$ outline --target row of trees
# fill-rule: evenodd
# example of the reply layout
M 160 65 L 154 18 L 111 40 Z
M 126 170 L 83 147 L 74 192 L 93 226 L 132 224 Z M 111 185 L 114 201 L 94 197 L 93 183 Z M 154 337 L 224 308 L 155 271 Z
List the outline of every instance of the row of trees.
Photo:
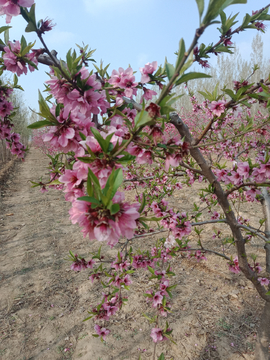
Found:
M 264 45 L 261 34 L 257 33 L 254 37 L 251 44 L 252 51 L 249 57 L 243 56 L 239 47 L 235 43 L 234 53 L 230 55 L 226 54 L 220 54 L 219 56 L 212 58 L 210 62 L 214 62 L 214 66 L 205 69 L 207 74 L 211 75 L 211 78 L 205 78 L 199 79 L 195 82 L 188 82 L 188 88 L 182 83 L 176 90 L 176 94 L 194 94 L 200 103 L 205 99 L 199 92 L 205 89 L 211 93 L 218 84 L 218 93 L 226 85 L 231 89 L 234 85 L 234 79 L 247 80 L 251 83 L 258 83 L 270 70 L 270 60 L 264 56 Z M 192 105 L 189 96 L 183 96 L 176 104 L 176 108 L 181 114 L 192 111 Z M 259 110 L 259 104 L 255 104 L 252 108 L 252 116 Z M 200 70 L 197 65 L 197 70 Z M 265 114 L 267 112 L 262 110 Z
M 30 111 L 28 107 L 25 105 L 25 101 L 23 93 L 19 90 L 14 90 L 11 96 L 11 100 L 15 109 L 16 107 L 16 112 L 12 118 L 12 122 L 14 126 L 12 130 L 16 133 L 19 133 L 21 137 L 21 141 L 25 146 L 29 146 L 31 139 L 32 130 L 26 127 L 30 124 L 36 121 L 36 114 Z M 13 156 L 10 151 L 7 147 L 6 139 L 0 139 L 0 167 L 4 166 L 5 163 L 13 158 Z M 0 80 L 4 83 L 9 83 L 9 81 L 3 77 Z

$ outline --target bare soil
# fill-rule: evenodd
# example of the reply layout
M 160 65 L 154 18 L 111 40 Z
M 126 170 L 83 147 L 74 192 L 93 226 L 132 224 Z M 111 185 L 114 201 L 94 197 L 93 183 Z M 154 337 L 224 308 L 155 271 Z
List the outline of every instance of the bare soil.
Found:
M 72 225 L 68 217 L 69 203 L 65 202 L 63 194 L 55 189 L 43 194 L 35 188 L 31 188 L 29 180 L 36 180 L 45 174 L 48 159 L 37 150 L 32 148 L 24 163 L 18 161 L 5 179 L 0 180 L 0 328 L 0 360 L 58 360 L 62 359 L 105 360 L 138 360 L 140 355 L 142 360 L 153 359 L 153 343 L 150 337 L 151 326 L 142 314 L 151 314 L 152 310 L 147 304 L 141 290 L 147 290 L 153 288 L 155 281 L 149 282 L 145 272 L 141 271 L 132 275 L 133 282 L 127 306 L 106 325 L 112 331 L 104 343 L 92 336 L 94 332 L 92 320 L 82 322 L 88 315 L 87 311 L 97 304 L 101 297 L 102 287 L 98 282 L 91 283 L 88 279 L 88 271 L 76 273 L 70 270 L 70 264 L 66 259 L 69 250 L 89 258 L 88 252 L 96 251 L 101 244 L 84 239 L 78 227 Z M 178 285 L 173 291 L 173 312 L 168 318 L 172 328 L 176 346 L 168 341 L 157 344 L 157 354 L 164 352 L 166 360 L 205 360 L 209 359 L 222 360 L 254 360 L 254 352 L 256 337 L 263 301 L 258 297 L 252 284 L 248 282 L 242 274 L 235 275 L 229 272 L 226 261 L 213 255 L 207 255 L 207 260 L 199 263 L 184 256 L 173 259 L 172 268 L 177 275 L 170 282 Z M 197 196 L 192 188 L 185 188 L 177 193 L 170 201 L 173 207 L 186 209 L 187 204 L 191 207 Z M 202 236 L 205 246 L 221 252 L 221 244 L 219 240 L 213 240 L 214 226 L 208 225 Z M 255 225 L 258 218 L 262 217 L 259 204 L 255 204 L 248 210 L 243 208 L 241 214 L 251 220 L 251 225 Z M 252 240 L 250 250 L 258 255 L 259 262 L 263 262 L 264 257 L 263 244 L 258 240 Z M 139 240 L 137 247 L 145 248 L 154 244 L 155 240 L 154 236 Z M 114 257 L 119 248 L 111 250 L 104 247 L 106 256 Z M 130 192 L 127 198 L 132 199 L 134 193 Z

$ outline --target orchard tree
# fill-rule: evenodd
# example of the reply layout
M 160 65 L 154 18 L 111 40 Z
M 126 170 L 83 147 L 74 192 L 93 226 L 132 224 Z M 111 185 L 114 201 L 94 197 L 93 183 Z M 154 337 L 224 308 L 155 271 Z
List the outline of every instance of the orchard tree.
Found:
M 57 153 L 50 156 L 50 181 L 33 183 L 44 192 L 50 187 L 64 190 L 66 201 L 71 202 L 70 217 L 73 224 L 79 224 L 85 237 L 105 243 L 118 251 L 116 259 L 105 259 L 101 249 L 88 260 L 70 251 L 71 268 L 76 271 L 91 269 L 91 281 L 102 281 L 104 292 L 99 303 L 89 311 L 90 317 L 95 319 L 95 336 L 105 339 L 111 330 L 100 326 L 100 321 L 107 321 L 121 309 L 128 300 L 128 292 L 132 283 L 132 273 L 143 268 L 156 283 L 145 295 L 155 314 L 149 320 L 153 325 L 150 335 L 154 343 L 153 360 L 158 356 L 158 343 L 167 340 L 173 341 L 173 330 L 163 318 L 167 318 L 173 301 L 171 279 L 174 275 L 170 260 L 184 253 L 200 261 L 206 260 L 206 254 L 211 253 L 224 258 L 233 274 L 241 272 L 250 280 L 265 303 L 256 350 L 256 359 L 269 359 L 268 347 L 270 339 L 270 204 L 269 107 L 270 103 L 269 74 L 265 74 L 257 84 L 243 79 L 234 79 L 232 90 L 226 83 L 219 91 L 218 83 L 212 91 L 200 90 L 205 99 L 201 104 L 192 96 L 193 114 L 181 118 L 174 107 L 180 96 L 175 94 L 175 88 L 192 80 L 211 77 L 203 72 L 188 71 L 195 61 L 205 69 L 209 66 L 208 59 L 212 54 L 232 53 L 232 39 L 237 34 L 250 28 L 264 33 L 266 21 L 270 20 L 268 13 L 269 4 L 262 9 L 246 15 L 239 25 L 236 15 L 226 16 L 224 10 L 231 4 L 245 4 L 247 0 L 210 0 L 208 7 L 204 8 L 204 0 L 197 0 L 200 22 L 189 48 L 181 38 L 174 65 L 166 62 L 162 68 L 153 60 L 140 69 L 141 79 L 137 82 L 132 68 L 119 68 L 109 73 L 107 65 L 88 69 L 93 60 L 93 51 L 89 51 L 87 46 L 79 47 L 79 53 L 71 49 L 67 53 L 65 60 L 58 60 L 56 51 L 50 51 L 44 40 L 44 35 L 54 27 L 49 19 L 36 21 L 34 0 L 0 0 L 0 11 L 5 14 L 8 24 L 13 16 L 21 14 L 27 22 L 26 32 L 35 32 L 43 47 L 37 50 L 22 37 L 20 41 L 9 42 L 7 26 L 0 29 L 4 36 L 1 46 L 2 53 L 1 70 L 14 72 L 14 87 L 18 86 L 16 77 L 38 68 L 38 62 L 50 66 L 50 79 L 45 83 L 50 94 L 47 100 L 39 92 L 39 120 L 31 125 L 30 129 L 49 128 L 42 137 Z M 16 134 L 11 132 L 11 118 L 12 105 L 9 99 L 13 87 L 2 86 L 0 90 L 4 110 L 1 111 L 0 136 L 6 138 L 12 152 L 23 158 L 25 150 Z M 165 198 L 184 185 L 192 186 L 199 182 L 204 187 L 192 213 L 171 208 Z M 225 226 L 231 230 L 231 236 L 220 253 L 204 246 L 200 229 L 211 222 L 221 226 L 215 235 L 221 237 Z M 235 206 L 236 202 L 247 203 L 261 202 L 265 217 L 253 228 L 247 220 L 240 217 Z M 259 264 L 250 249 L 250 240 L 257 236 L 265 242 L 265 264 Z M 218 23 L 220 38 L 208 46 L 199 41 L 206 28 Z M 136 250 L 136 240 L 156 233 L 160 238 L 153 247 L 144 251 Z M 139 186 L 143 189 L 132 204 L 125 201 L 125 194 L 119 190 L 122 185 L 128 190 Z M 258 103 L 267 110 L 266 115 L 261 112 L 251 117 L 250 108 L 253 103 Z M 225 247 L 234 244 L 235 255 L 230 257 Z M 197 244 L 192 243 L 190 234 L 194 232 L 198 236 Z M 139 89 L 143 93 L 139 102 L 133 100 Z M 158 95 L 150 86 L 158 86 L 160 91 Z M 153 220 L 158 225 L 153 228 L 149 227 Z M 48 101 L 54 100 L 53 107 Z

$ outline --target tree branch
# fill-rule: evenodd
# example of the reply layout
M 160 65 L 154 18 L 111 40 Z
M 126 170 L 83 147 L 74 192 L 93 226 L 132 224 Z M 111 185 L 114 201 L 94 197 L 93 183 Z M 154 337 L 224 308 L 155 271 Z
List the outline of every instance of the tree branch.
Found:
M 212 223 L 224 223 L 228 224 L 227 220 L 225 219 L 218 219 L 216 220 L 208 220 L 200 222 L 192 223 L 191 222 L 191 226 L 198 226 L 207 224 Z
M 177 251 L 199 251 L 212 253 L 224 258 L 227 260 L 231 261 L 231 259 L 225 255 L 212 250 L 207 249 L 203 248 L 199 248 L 195 249 L 197 248 L 193 249 L 192 248 L 190 249 L 180 249 Z
M 260 128 L 261 128 L 270 122 L 270 119 L 265 122 L 264 123 L 254 127 L 252 129 L 239 133 L 240 134 L 230 136 L 224 139 L 211 142 L 197 145 L 191 146 L 191 148 L 199 148 L 206 147 L 220 143 L 227 142 L 225 141 L 231 140 L 246 134 L 254 131 Z
M 266 237 L 268 242 L 270 241 L 270 197 L 268 192 L 266 188 L 263 188 L 261 189 L 263 198 L 261 201 L 263 207 L 263 211 L 265 219 L 265 231 Z M 267 243 L 266 243 L 264 247 L 266 251 L 266 270 L 269 274 L 270 272 L 270 243 Z
M 258 231 L 254 230 L 251 228 L 245 225 L 239 224 L 238 223 L 238 228 L 242 228 L 255 234 L 259 237 L 263 239 L 263 240 L 267 242 L 268 241 L 270 240 L 268 239 L 264 236 L 259 233 Z
M 227 196 L 231 194 L 233 192 L 237 190 L 238 190 L 243 187 L 250 186 L 259 187 L 265 185 L 269 185 L 270 187 L 270 182 L 259 183 L 249 182 L 248 183 L 244 183 L 240 185 L 236 186 L 235 186 L 229 190 L 225 192 L 226 197 Z

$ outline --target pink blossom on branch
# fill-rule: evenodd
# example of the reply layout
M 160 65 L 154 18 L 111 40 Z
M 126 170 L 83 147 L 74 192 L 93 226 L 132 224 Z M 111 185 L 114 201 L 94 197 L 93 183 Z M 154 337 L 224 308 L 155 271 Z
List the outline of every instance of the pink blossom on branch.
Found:
M 167 339 L 163 334 L 163 331 L 159 328 L 152 328 L 151 333 L 150 335 L 155 343 L 160 342 L 164 340 L 168 340 Z
M 6 23 L 10 23 L 11 20 L 13 16 L 16 16 L 20 15 L 20 6 L 25 7 L 30 7 L 34 4 L 34 0 L 0 0 L 0 15 L 6 14 Z
M 153 73 L 157 68 L 157 61 L 153 61 L 152 63 L 147 63 L 143 68 L 139 68 L 140 71 L 142 75 L 141 78 L 141 83 L 146 83 L 150 81 L 150 79 L 149 75 L 153 74 Z
M 261 285 L 268 286 L 270 282 L 267 278 L 260 278 L 262 277 L 258 278 L 258 282 L 259 281 Z
M 133 71 L 131 67 L 129 67 L 125 70 L 121 67 L 117 70 L 119 71 L 114 70 L 112 71 L 112 75 L 108 82 L 115 87 L 121 88 L 125 88 L 124 95 L 130 98 L 134 95 L 136 95 L 137 91 L 136 86 L 139 84 L 133 81 L 135 81 L 135 76 L 133 75 Z
M 224 114 L 225 108 L 226 101 L 222 100 L 218 100 L 220 101 L 212 101 L 210 105 L 210 109 L 214 115 L 218 116 L 219 117 L 223 112 Z
M 109 246 L 111 247 L 115 246 L 121 237 L 132 238 L 134 234 L 134 231 L 137 226 L 136 220 L 141 216 L 138 212 L 139 204 L 130 204 L 123 202 L 124 198 L 124 194 L 117 192 L 112 201 L 120 205 L 120 210 L 111 217 L 109 210 L 99 208 L 91 209 L 91 203 L 83 201 L 76 200 L 72 203 L 72 207 L 69 212 L 70 214 L 70 218 L 73 224 L 77 223 L 81 226 L 84 237 L 88 235 L 91 240 L 106 241 Z
M 234 260 L 228 264 L 229 266 L 229 270 L 232 272 L 236 274 L 240 272 L 239 262 L 238 261 L 238 257 L 236 256 Z

